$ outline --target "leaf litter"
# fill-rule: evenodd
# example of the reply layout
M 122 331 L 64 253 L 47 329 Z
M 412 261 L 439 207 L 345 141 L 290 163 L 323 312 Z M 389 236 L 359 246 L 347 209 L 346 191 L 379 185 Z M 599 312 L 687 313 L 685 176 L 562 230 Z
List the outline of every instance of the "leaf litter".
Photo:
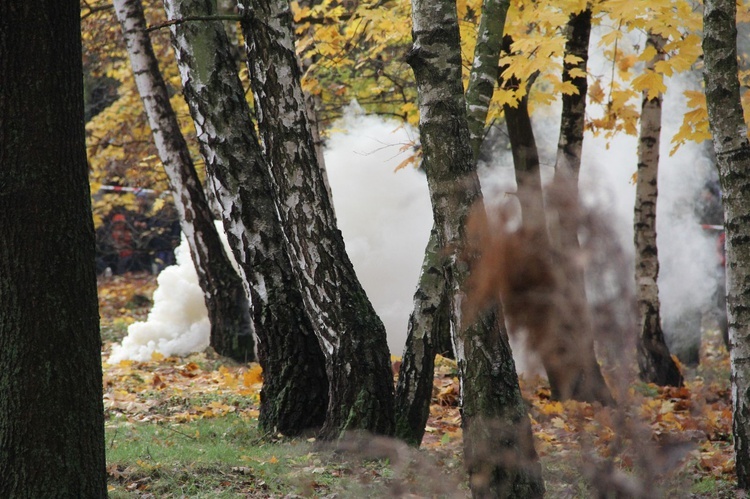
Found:
M 692 497 L 722 497 L 727 484 L 736 483 L 732 442 L 732 416 L 729 383 L 729 359 L 717 332 L 710 333 L 701 350 L 701 367 L 690 370 L 683 367 L 687 379 L 683 388 L 663 387 L 635 382 L 616 408 L 580 402 L 551 400 L 548 386 L 542 377 L 519 377 L 528 406 L 537 452 L 542 462 L 549 497 L 577 497 L 568 466 L 579 466 L 578 474 L 585 477 L 587 463 L 606 463 L 635 474 L 647 445 L 650 451 L 649 467 L 670 487 L 699 489 L 709 484 L 707 494 L 693 493 Z M 255 426 L 263 377 L 259 364 L 238 364 L 209 351 L 182 358 L 154 354 L 149 362 L 124 361 L 112 366 L 103 361 L 105 416 L 109 428 L 125 425 L 168 425 L 178 434 L 186 423 L 215 420 L 232 416 Z M 434 465 L 461 477 L 462 434 L 456 364 L 439 356 L 436 362 L 431 410 L 420 453 L 429 455 Z M 156 285 L 150 275 L 103 277 L 99 284 L 100 309 L 104 342 L 102 356 L 106 360 L 113 342 L 121 339 L 125 326 L 148 315 L 149 297 Z M 324 497 L 331 486 L 329 482 L 356 475 L 360 481 L 397 482 L 384 468 L 351 465 L 336 459 L 325 459 L 315 451 L 315 438 L 305 440 L 312 450 L 288 473 L 313 477 L 301 496 Z M 127 492 L 148 491 L 154 479 L 149 473 L 158 463 L 136 462 L 139 472 L 115 462 L 107 465 L 111 484 L 123 484 Z M 277 497 L 267 488 L 266 480 L 246 482 L 247 490 L 238 496 Z M 244 465 L 231 467 L 226 482 L 255 473 L 253 468 Z M 468 493 L 464 484 L 445 496 L 464 497 Z M 273 455 L 261 464 L 272 465 L 288 460 Z M 724 489 L 709 488 L 712 483 L 725 483 Z M 265 441 L 287 441 L 280 435 Z M 680 497 L 680 492 L 666 493 L 665 497 Z M 412 476 L 413 483 L 427 482 Z M 186 440 L 197 437 L 184 433 Z

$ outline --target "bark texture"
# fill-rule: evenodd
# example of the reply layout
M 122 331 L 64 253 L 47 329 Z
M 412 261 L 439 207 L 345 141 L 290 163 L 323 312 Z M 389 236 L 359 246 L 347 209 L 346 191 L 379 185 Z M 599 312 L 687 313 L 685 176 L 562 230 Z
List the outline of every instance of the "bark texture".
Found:
M 543 494 L 544 487 L 533 443 L 530 426 L 509 346 L 494 313 L 478 314 L 469 322 L 463 314 L 472 258 L 466 237 L 466 222 L 471 209 L 483 210 L 480 189 L 470 144 L 462 82 L 459 35 L 455 2 L 448 0 L 434 1 L 412 0 L 412 12 L 414 44 L 406 58 L 415 73 L 418 88 L 420 115 L 420 130 L 424 159 L 439 244 L 445 250 L 444 271 L 450 299 L 453 342 L 461 380 L 465 462 L 469 473 L 471 490 L 475 497 L 537 497 Z
M 259 143 L 222 23 L 217 21 L 179 23 L 173 26 L 173 43 L 182 77 L 184 93 L 196 126 L 202 154 L 206 161 L 209 182 L 215 193 L 232 249 L 241 269 L 253 309 L 252 316 L 258 340 L 258 358 L 265 374 L 259 423 L 263 430 L 295 434 L 307 429 L 320 427 L 324 422 L 328 397 L 328 390 L 324 359 L 302 297 L 279 219 L 273 183 Z M 201 0 L 166 0 L 165 7 L 169 19 L 212 15 L 211 5 Z
M 704 10 L 704 35 L 703 46 L 705 65 L 704 76 L 709 120 L 722 188 L 725 217 L 727 272 L 727 292 L 733 411 L 733 431 L 738 489 L 750 490 L 750 309 L 747 305 L 750 301 L 750 225 L 750 146 L 740 98 L 737 55 L 736 3 L 731 0 L 707 0 Z
M 182 231 L 186 236 L 205 301 L 211 326 L 210 343 L 217 352 L 241 362 L 255 361 L 253 330 L 250 318 L 250 305 L 241 280 L 224 251 L 204 192 L 169 98 L 168 92 L 149 38 L 141 0 L 114 0 L 115 11 L 121 26 L 137 87 L 145 108 L 158 152 L 168 177 L 175 205 L 178 212 Z
M 661 325 L 658 289 L 658 279 L 659 267 L 656 235 L 656 212 L 658 192 L 658 174 L 662 108 L 662 95 L 649 99 L 647 89 L 643 94 L 639 142 L 634 224 L 636 296 L 639 310 L 639 338 L 637 355 L 640 379 L 660 385 L 681 386 L 683 382 L 682 376 L 667 347 Z M 664 60 L 663 46 L 665 41 L 657 35 L 649 34 L 647 45 L 656 48 L 656 56 L 646 64 L 646 69 L 652 71 L 657 63 Z
M 427 246 L 417 291 L 414 296 L 414 309 L 409 319 L 406 343 L 401 363 L 396 391 L 396 414 L 397 436 L 415 446 L 420 446 L 429 413 L 434 372 L 434 354 L 454 356 L 450 342 L 450 315 L 449 301 L 443 276 L 436 228 L 433 227 Z M 507 0 L 484 0 L 468 87 L 466 93 L 466 111 L 474 159 L 478 157 L 481 144 L 484 140 L 486 120 L 499 72 L 498 63 L 503 37 L 505 20 L 509 4 Z M 505 325 L 501 308 L 497 306 L 498 324 L 504 331 Z
M 453 350 L 450 339 L 450 304 L 446 288 L 440 249 L 438 245 L 436 228 L 433 227 L 425 253 L 425 259 L 422 266 L 418 288 L 414 296 L 414 308 L 409 318 L 406 343 L 402 358 L 396 390 L 395 408 L 396 414 L 396 436 L 411 445 L 418 447 L 421 443 L 429 415 L 433 386 L 435 354 L 445 355 Z
M 555 202 L 567 208 L 558 212 L 560 231 L 556 236 L 561 239 L 561 243 L 575 250 L 580 247 L 577 233 L 580 215 L 578 182 L 583 148 L 587 87 L 587 80 L 585 76 L 573 77 L 572 72 L 576 70 L 586 74 L 591 30 L 591 10 L 585 10 L 571 16 L 567 29 L 565 56 L 577 57 L 578 63 L 569 59 L 564 62 L 562 80 L 573 84 L 577 90 L 577 94 L 563 94 L 560 131 L 555 168 L 555 183 L 562 186 L 564 199 Z
M 326 421 L 320 435 L 325 438 L 337 438 L 343 431 L 359 429 L 381 434 L 393 434 L 394 425 L 392 373 L 385 329 L 359 282 L 345 249 L 343 238 L 338 228 L 323 173 L 318 163 L 300 79 L 301 73 L 295 50 L 292 14 L 288 0 L 243 0 L 246 11 L 253 11 L 242 23 L 248 51 L 248 63 L 262 143 L 271 171 L 280 214 L 292 259 L 300 265 L 295 267 L 303 296 L 325 356 L 329 387 L 329 395 Z
M 44 0 L 37 2 L 0 2 L 0 246 L 0 497 L 107 497 L 102 390 L 101 349 L 95 269 L 95 247 L 85 146 L 80 30 L 80 8 L 78 0 Z
M 510 4 L 510 0 L 483 0 L 480 23 L 478 29 L 473 61 L 466 92 L 467 118 L 474 157 L 478 157 L 481 144 L 484 139 L 486 122 L 490 103 L 492 99 L 499 74 L 498 60 L 503 41 L 505 21 Z

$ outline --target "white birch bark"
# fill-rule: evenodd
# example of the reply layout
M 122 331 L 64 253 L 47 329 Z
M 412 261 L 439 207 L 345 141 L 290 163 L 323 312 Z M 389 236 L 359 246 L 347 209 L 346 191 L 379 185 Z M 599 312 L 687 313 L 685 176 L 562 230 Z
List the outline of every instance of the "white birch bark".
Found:
M 658 192 L 658 176 L 662 105 L 662 95 L 652 99 L 648 97 L 648 90 L 643 90 L 639 144 L 634 223 L 636 298 L 638 303 L 639 321 L 638 361 L 640 372 L 640 376 L 643 380 L 661 385 L 681 386 L 683 381 L 681 373 L 672 359 L 665 342 L 660 320 L 660 305 L 658 293 L 658 275 L 659 271 L 658 252 L 656 241 L 656 211 Z M 656 55 L 646 64 L 646 70 L 653 71 L 657 63 L 664 60 L 665 55 L 663 49 L 665 40 L 657 35 L 649 34 L 647 45 L 656 49 Z
M 202 154 L 206 161 L 208 178 L 220 206 L 229 241 L 246 283 L 253 305 L 253 317 L 258 338 L 258 357 L 265 374 L 259 422 L 263 430 L 296 433 L 312 427 L 318 428 L 324 422 L 328 389 L 323 356 L 311 321 L 319 319 L 309 315 L 302 296 L 279 217 L 272 177 L 259 143 L 222 23 L 218 21 L 177 22 L 172 26 L 173 42 L 183 83 L 183 90 L 196 126 Z M 199 0 L 168 0 L 164 2 L 169 20 L 197 17 L 204 18 L 215 14 L 210 3 Z
M 543 494 L 543 484 L 531 436 L 531 431 L 509 347 L 493 313 L 480 314 L 469 323 L 463 315 L 471 263 L 461 259 L 469 254 L 466 237 L 466 222 L 472 209 L 483 212 L 481 194 L 470 143 L 461 75 L 460 43 L 455 2 L 450 0 L 433 1 L 412 0 L 413 43 L 407 59 L 416 76 L 419 99 L 421 141 L 439 243 L 445 252 L 444 269 L 450 301 L 453 342 L 461 382 L 465 461 L 469 474 L 472 492 L 475 497 L 537 497 Z
M 186 236 L 209 314 L 211 326 L 211 344 L 217 352 L 245 362 L 255 360 L 253 332 L 248 299 L 241 280 L 234 270 L 226 254 L 214 224 L 210 209 L 190 156 L 187 144 L 181 132 L 147 32 L 141 0 L 114 0 L 115 11 L 121 26 L 137 87 L 145 108 L 159 156 L 167 174 L 183 232 Z
M 325 355 L 329 386 L 328 410 L 321 437 L 336 438 L 344 431 L 358 429 L 385 434 L 393 434 L 393 382 L 385 329 L 360 284 L 345 249 L 343 238 L 337 226 L 324 174 L 317 160 L 314 138 L 308 121 L 307 108 L 300 81 L 301 72 L 295 49 L 292 15 L 288 0 L 243 0 L 244 9 L 253 11 L 242 23 L 248 51 L 248 61 L 259 129 L 278 201 L 278 207 L 293 260 L 301 263 L 295 268 L 306 304 Z
M 704 36 L 703 47 L 705 64 L 704 75 L 709 120 L 722 188 L 726 237 L 727 279 L 727 297 L 731 369 L 735 462 L 739 489 L 747 491 L 750 487 L 750 305 L 750 202 L 750 149 L 740 96 L 737 55 L 736 3 L 732 0 L 707 0 L 704 9 Z
M 450 328 L 448 300 L 437 240 L 437 232 L 434 226 L 427 245 L 417 290 L 414 296 L 414 308 L 408 323 L 406 343 L 396 389 L 396 435 L 415 446 L 421 442 L 429 414 L 435 354 L 444 352 L 439 351 L 450 337 Z M 486 120 L 499 73 L 498 63 L 509 2 L 505 0 L 483 0 L 481 18 L 477 33 L 477 42 L 466 95 L 466 111 L 474 159 L 478 157 L 480 147 L 484 139 Z M 505 322 L 499 305 L 497 311 L 498 327 L 505 329 Z

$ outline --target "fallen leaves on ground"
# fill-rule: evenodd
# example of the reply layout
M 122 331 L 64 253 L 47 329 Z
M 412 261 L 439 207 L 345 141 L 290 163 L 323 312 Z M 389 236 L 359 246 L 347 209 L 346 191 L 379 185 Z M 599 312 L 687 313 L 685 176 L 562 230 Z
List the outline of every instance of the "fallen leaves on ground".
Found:
M 544 379 L 537 377 L 521 378 L 522 391 L 528 403 L 537 452 L 542 459 L 593 456 L 627 469 L 651 465 L 651 472 L 658 474 L 680 469 L 690 475 L 695 482 L 707 477 L 735 481 L 732 441 L 732 416 L 729 389 L 729 361 L 718 335 L 714 333 L 703 347 L 701 368 L 686 371 L 685 387 L 675 388 L 636 383 L 618 397 L 618 407 L 602 407 L 597 404 L 550 400 L 549 388 Z M 235 413 L 249 420 L 257 419 L 262 373 L 258 364 L 238 365 L 210 353 L 201 353 L 185 358 L 154 356 L 150 362 L 122 362 L 117 365 L 104 364 L 104 404 L 108 418 L 133 422 L 161 422 L 182 423 Z M 437 357 L 431 411 L 422 446 L 428 453 L 461 455 L 462 442 L 461 419 L 458 409 L 459 389 L 456 366 L 453 361 Z M 154 288 L 153 277 L 145 275 L 128 278 L 118 276 L 100 281 L 100 309 L 104 322 L 111 324 L 119 320 L 127 322 L 145 317 L 150 302 L 135 296 L 149 297 Z M 102 358 L 106 358 L 112 342 L 105 342 Z M 123 471 L 115 469 L 109 473 L 115 475 Z

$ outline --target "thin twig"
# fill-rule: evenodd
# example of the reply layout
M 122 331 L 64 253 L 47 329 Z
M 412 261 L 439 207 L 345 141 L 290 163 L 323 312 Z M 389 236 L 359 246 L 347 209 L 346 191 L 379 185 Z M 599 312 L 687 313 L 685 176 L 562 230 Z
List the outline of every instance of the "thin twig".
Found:
M 247 15 L 237 14 L 214 14 L 216 15 L 198 16 L 188 16 L 183 18 L 170 20 L 147 28 L 146 31 L 150 33 L 150 32 L 180 24 L 187 22 L 202 21 L 236 21 L 238 22 L 246 19 Z
M 183 432 L 176 429 L 170 426 L 166 426 L 164 427 L 171 431 L 172 431 L 188 438 L 192 440 L 197 440 L 196 438 Z

